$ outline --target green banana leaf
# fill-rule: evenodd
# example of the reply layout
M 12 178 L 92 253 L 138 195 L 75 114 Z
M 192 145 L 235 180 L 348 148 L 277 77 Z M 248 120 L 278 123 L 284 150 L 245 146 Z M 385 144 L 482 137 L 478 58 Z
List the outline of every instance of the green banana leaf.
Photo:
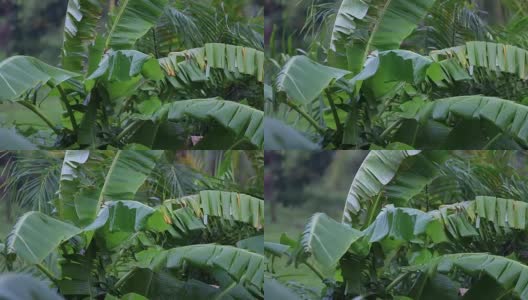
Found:
M 308 255 L 313 255 L 314 260 L 324 269 L 328 269 L 336 266 L 339 260 L 348 250 L 352 244 L 363 236 L 362 232 L 355 229 L 346 224 L 340 223 L 332 219 L 323 213 L 316 213 L 310 219 L 301 235 L 301 243 L 304 253 Z
M 59 186 L 58 199 L 55 203 L 58 213 L 62 220 L 67 220 L 72 221 L 77 225 L 80 218 L 76 212 L 79 210 L 75 204 L 75 198 L 79 192 L 80 181 L 78 171 L 79 166 L 85 163 L 89 159 L 90 152 L 86 150 L 68 150 L 65 154 L 61 171 Z
M 330 67 L 322 65 L 313 61 L 309 58 L 305 56 L 294 56 L 285 64 L 277 78 L 276 83 L 277 90 L 286 93 L 288 97 L 298 104 L 305 105 L 310 103 L 320 95 L 332 82 L 341 78 L 350 73 L 345 70 Z
M 127 81 L 131 80 L 137 75 L 141 74 L 146 78 L 154 80 L 160 80 L 164 78 L 163 73 L 155 58 L 135 50 L 121 50 L 117 51 L 112 51 L 106 54 L 99 64 L 98 68 L 86 79 L 96 79 L 101 77 L 105 80 L 110 82 L 115 81 Z
M 156 209 L 136 201 L 112 201 L 105 204 L 92 224 L 86 227 L 85 230 L 95 230 L 107 225 L 107 227 L 109 232 L 133 233 L 145 230 L 149 230 L 158 232 L 162 232 L 168 230 L 170 226 L 164 220 L 164 216 L 161 210 Z
M 8 237 L 6 244 L 8 253 L 14 253 L 27 262 L 33 264 L 39 264 L 54 250 L 63 242 L 80 233 L 80 229 L 68 223 L 65 223 L 39 212 L 32 211 L 23 215 L 17 222 Z
M 97 34 L 97 25 L 103 14 L 104 0 L 69 0 L 66 15 L 64 30 L 64 41 L 62 49 L 62 66 L 64 69 L 76 72 L 82 72 L 85 64 L 86 52 L 90 43 L 94 41 Z
M 115 50 L 129 49 L 154 26 L 162 14 L 165 7 L 168 3 L 168 0 L 125 0 L 119 2 L 119 4 L 110 15 L 109 30 L 107 33 L 105 44 L 105 49 L 111 48 Z
M 0 275 L 0 299 L 7 300 L 32 299 L 45 300 L 61 300 L 63 299 L 57 292 L 52 289 L 44 282 L 40 281 L 28 274 L 22 274 L 8 273 Z
M 377 57 L 374 59 L 379 59 L 379 67 L 374 75 L 369 79 L 366 82 L 367 87 L 372 91 L 375 97 L 381 97 L 389 93 L 401 82 L 406 82 L 412 84 L 417 84 L 423 81 L 426 77 L 427 68 L 431 65 L 432 60 L 427 57 L 418 54 L 411 51 L 403 50 L 390 50 L 388 51 L 379 52 Z M 353 78 L 350 82 L 354 82 Z
M 129 200 L 134 199 L 135 194 L 147 178 L 154 168 L 158 159 L 162 156 L 163 151 L 150 150 L 148 151 L 118 151 L 112 162 L 101 191 L 99 199 L 99 206 L 106 201 Z
M 348 250 L 358 254 L 364 253 L 362 247 L 370 248 L 373 243 L 380 243 L 382 247 L 387 253 L 400 247 L 405 243 L 420 245 L 428 244 L 433 245 L 445 243 L 455 245 L 467 243 L 469 237 L 478 240 L 490 238 L 490 232 L 486 229 L 481 228 L 483 219 L 491 222 L 495 229 L 495 234 L 508 233 L 510 229 L 518 229 L 525 230 L 527 225 L 526 218 L 527 203 L 513 200 L 486 196 L 478 196 L 475 200 L 442 206 L 437 210 L 426 212 L 417 209 L 406 207 L 395 207 L 391 204 L 384 207 L 373 222 L 364 231 L 358 231 L 346 225 L 338 223 L 320 213 L 314 215 L 301 235 L 301 242 L 303 249 L 302 255 L 313 254 L 315 261 L 323 267 L 333 267 Z M 266 242 L 265 247 L 266 254 L 273 256 L 289 255 L 289 247 L 285 245 Z M 294 249 L 293 253 L 294 259 L 298 260 L 299 254 Z M 497 231 L 498 227 L 503 228 L 503 232 Z M 334 238 L 339 235 L 339 239 Z
M 368 154 L 355 176 L 346 200 L 343 218 L 344 223 L 359 223 L 368 226 L 381 209 L 384 203 L 394 203 L 403 205 L 410 199 L 417 194 L 436 177 L 438 170 L 436 164 L 444 161 L 446 152 L 442 151 L 433 151 L 423 152 L 416 150 L 374 150 Z
M 504 257 L 481 253 L 462 253 L 456 254 L 443 255 L 437 258 L 424 265 L 412 269 L 421 269 L 427 277 L 426 280 L 430 280 L 435 274 L 449 274 L 456 270 L 467 274 L 475 279 L 469 287 L 469 289 L 465 294 L 465 298 L 482 299 L 495 299 L 509 295 L 519 299 L 528 299 L 528 267 L 520 262 Z M 426 299 L 422 297 L 415 297 L 418 299 Z
M 332 31 L 330 47 L 331 50 L 336 51 L 336 44 L 340 41 L 345 39 L 352 34 L 356 28 L 355 19 L 359 19 L 360 20 L 366 17 L 369 8 L 368 4 L 361 0 L 342 0 L 337 12 Z
M 13 56 L 0 63 L 0 101 L 17 101 L 25 94 L 42 85 L 48 84 L 56 86 L 69 79 L 81 76 L 79 74 L 51 66 L 33 57 L 21 56 Z
M 264 136 L 265 134 L 264 143 L 264 148 L 267 150 L 283 150 L 287 149 L 308 150 L 313 150 L 320 149 L 320 146 L 311 141 L 294 128 L 286 124 L 279 120 L 268 117 L 264 118 L 265 127 Z
M 23 136 L 17 133 L 15 129 L 4 128 L 0 128 L 0 149 L 9 150 L 37 150 L 38 148 L 37 146 Z
M 448 241 L 447 236 L 443 229 L 443 224 L 439 218 L 432 214 L 416 209 L 405 207 L 395 207 L 392 205 L 387 205 L 377 217 L 375 221 L 366 228 L 363 233 L 369 243 L 379 242 L 386 239 L 394 241 L 425 243 L 427 237 L 431 239 L 434 243 L 439 243 Z
M 171 81 L 175 87 L 184 87 L 193 82 L 200 81 L 204 81 L 208 79 L 211 68 L 220 69 L 230 72 L 255 76 L 259 82 L 263 82 L 264 78 L 264 52 L 251 48 L 227 44 L 215 43 L 207 43 L 204 47 L 185 50 L 185 51 L 171 53 L 168 57 L 158 59 L 159 63 L 169 77 L 174 77 L 177 81 Z
M 166 267 L 180 269 L 187 263 L 197 267 L 214 270 L 216 269 L 221 270 L 229 274 L 232 279 L 240 283 L 250 291 L 257 294 L 262 294 L 264 277 L 264 256 L 245 250 L 229 246 L 207 244 L 205 245 L 194 245 L 175 248 L 166 251 Z
M 250 224 L 255 228 L 260 229 L 264 227 L 264 200 L 247 195 L 234 192 L 229 192 L 209 190 L 205 190 L 196 195 L 187 196 L 182 198 L 165 201 L 165 205 L 171 210 L 178 209 L 184 207 L 190 207 L 196 216 L 202 218 L 206 218 L 206 216 L 214 216 Z
M 372 1 L 354 0 L 343 0 L 338 11 L 333 28 L 332 33 L 330 48 L 333 53 L 330 53 L 330 60 L 333 60 L 332 55 L 338 56 L 342 53 L 346 53 L 348 60 L 348 69 L 357 75 L 370 53 L 375 50 L 391 50 L 400 48 L 400 44 L 414 31 L 420 22 L 426 15 L 436 0 L 419 0 L 415 1 L 401 0 Z M 360 38 L 362 30 L 369 30 L 369 37 L 365 40 Z M 345 45 L 349 39 L 355 40 L 351 46 Z M 339 67 L 345 67 L 345 64 L 339 62 Z
M 494 126 L 504 136 L 513 138 L 518 143 L 525 147 L 528 147 L 528 127 L 527 123 L 528 109 L 526 106 L 511 101 L 493 97 L 489 97 L 479 95 L 463 96 L 441 99 L 436 100 L 432 102 L 426 102 L 416 107 L 415 112 L 403 117 L 407 119 L 415 119 L 421 124 L 425 124 L 429 119 L 450 126 L 453 124 L 452 120 L 479 121 L 485 120 Z M 488 138 L 488 143 L 487 147 L 493 147 L 493 136 Z
M 108 201 L 129 200 L 134 199 L 136 193 L 156 165 L 157 160 L 161 157 L 164 151 L 130 151 L 122 150 L 117 152 L 113 159 L 102 186 L 80 186 L 76 171 L 78 165 L 87 161 L 89 153 L 85 151 L 67 151 L 61 173 L 61 178 L 59 192 L 59 198 L 55 203 L 57 214 L 62 220 L 69 220 L 79 225 L 84 226 L 90 224 L 96 217 L 102 205 Z
M 526 211 L 528 207 L 528 203 L 519 201 L 488 196 L 477 196 L 475 200 L 445 205 L 436 210 L 425 212 L 417 209 L 406 207 L 395 207 L 391 205 L 384 207 L 373 223 L 363 231 L 364 236 L 368 243 L 381 242 L 385 240 L 391 240 L 391 247 L 395 247 L 394 241 L 415 243 L 422 244 L 429 240 L 435 244 L 447 242 L 457 243 L 465 239 L 490 233 L 481 229 L 483 220 L 491 222 L 497 233 L 502 234 L 496 229 L 501 228 L 505 234 L 511 229 L 526 230 Z
M 220 289 L 197 280 L 182 281 L 169 273 L 165 272 L 154 272 L 147 268 L 135 268 L 124 276 L 121 280 L 122 284 L 119 289 L 121 293 L 133 293 L 141 295 L 150 299 L 213 299 L 221 293 Z M 234 300 L 234 298 L 224 294 L 225 300 Z M 107 300 L 113 300 L 119 298 L 111 298 Z
M 431 51 L 430 55 L 435 61 L 439 63 L 440 69 L 429 71 L 430 76 L 433 81 L 438 83 L 443 80 L 448 82 L 471 79 L 473 74 L 472 68 L 477 67 L 485 68 L 491 71 L 503 72 L 517 75 L 519 79 L 524 80 L 528 78 L 528 71 L 525 66 L 528 61 L 528 51 L 512 45 L 480 41 L 471 41 L 463 45 L 446 49 Z
M 477 196 L 475 200 L 463 202 L 442 206 L 437 210 L 435 210 L 427 213 L 443 221 L 446 230 L 453 238 L 462 238 L 480 235 L 480 224 L 485 220 L 491 222 L 498 233 L 501 233 L 499 229 L 506 233 L 512 229 L 527 230 L 527 216 L 526 211 L 528 208 L 528 203 L 520 201 L 489 196 Z
M 291 289 L 275 279 L 266 277 L 264 284 L 264 294 L 271 299 L 282 299 L 299 300 L 303 299 L 298 295 Z
M 485 196 L 477 196 L 471 207 L 465 210 L 474 211 L 474 215 L 498 224 L 499 226 L 525 230 L 527 229 L 527 215 L 528 203 L 520 201 L 516 201 L 509 199 Z
M 264 255 L 264 235 L 257 235 L 259 236 L 254 236 L 241 240 L 236 243 L 236 247 L 241 249 L 245 249 L 249 251 L 263 255 Z
M 236 102 L 214 98 L 209 99 L 197 99 L 177 101 L 164 105 L 154 118 L 160 121 L 167 121 L 165 120 L 176 121 L 188 116 L 200 120 L 214 120 L 237 135 L 246 139 L 258 148 L 262 148 L 264 141 L 263 122 L 264 116 L 263 112 L 252 107 Z

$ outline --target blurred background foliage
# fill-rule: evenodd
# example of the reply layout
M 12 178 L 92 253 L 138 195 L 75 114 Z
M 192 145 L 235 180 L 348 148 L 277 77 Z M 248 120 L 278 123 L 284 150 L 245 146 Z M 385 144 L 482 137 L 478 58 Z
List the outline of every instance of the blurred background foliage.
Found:
M 35 56 L 47 62 L 54 64 L 58 63 L 59 59 L 59 49 L 62 44 L 62 32 L 67 1 L 61 0 L 0 0 L 0 46 L 0 59 L 19 54 Z

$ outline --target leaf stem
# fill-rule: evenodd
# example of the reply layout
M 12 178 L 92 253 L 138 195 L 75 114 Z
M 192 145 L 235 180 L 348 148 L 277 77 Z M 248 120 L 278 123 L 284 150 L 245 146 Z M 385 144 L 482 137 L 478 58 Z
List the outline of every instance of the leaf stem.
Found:
M 66 94 L 62 88 L 63 87 L 57 86 L 57 88 L 61 96 L 61 99 L 64 104 L 66 107 L 72 126 L 73 130 L 76 132 L 78 132 L 78 125 L 75 119 L 73 111 L 68 101 L 67 95 Z
M 24 101 L 18 101 L 17 103 L 21 104 L 22 105 L 30 110 L 40 117 L 54 132 L 54 133 L 58 135 L 62 132 L 52 123 L 50 119 L 41 112 L 36 106 L 31 103 Z
M 494 137 L 484 146 L 483 150 L 489 150 L 489 146 L 490 148 L 493 144 L 494 143 L 502 136 L 502 132 L 501 132 Z
M 380 140 L 386 139 L 384 138 L 394 129 L 399 125 L 401 124 L 402 120 L 403 119 L 399 119 L 396 121 L 384 130 L 380 136 L 379 135 Z
M 53 275 L 45 266 L 40 263 L 36 264 L 37 268 L 43 273 L 58 287 L 58 282 L 57 280 Z
M 403 273 L 400 275 L 393 281 L 387 286 L 386 291 L 390 291 L 393 288 L 400 282 L 409 274 L 407 273 Z
M 336 123 L 336 128 L 338 132 L 342 132 L 343 130 L 343 128 L 338 115 L 337 109 L 333 100 L 331 93 L 327 88 L 325 91 L 325 92 L 331 108 L 335 123 Z
M 315 127 L 315 128 L 319 133 L 324 135 L 325 133 L 325 129 L 321 126 L 310 116 L 302 109 L 296 104 L 289 100 L 287 100 L 286 103 L 289 106 L 297 112 L 308 121 L 311 125 Z
M 119 141 L 129 134 L 132 131 L 137 129 L 137 125 L 141 123 L 139 122 L 141 121 L 138 120 L 134 121 L 126 127 L 124 129 L 116 138 L 117 141 Z
M 321 280 L 322 281 L 326 280 L 325 279 L 325 277 L 321 274 L 319 270 L 318 270 L 310 263 L 306 261 L 304 261 L 304 264 L 308 266 Z
M 373 203 L 375 204 L 370 207 L 371 208 L 367 222 L 364 224 L 364 228 L 368 227 L 374 220 L 376 217 L 378 213 L 379 207 L 381 202 L 382 192 L 380 192 L 376 198 L 375 202 Z
M 237 286 L 237 281 L 233 280 L 234 281 L 230 284 L 225 288 L 224 288 L 222 292 L 220 293 L 215 297 L 214 296 L 214 300 L 219 300 L 224 299 L 224 298 L 231 290 Z

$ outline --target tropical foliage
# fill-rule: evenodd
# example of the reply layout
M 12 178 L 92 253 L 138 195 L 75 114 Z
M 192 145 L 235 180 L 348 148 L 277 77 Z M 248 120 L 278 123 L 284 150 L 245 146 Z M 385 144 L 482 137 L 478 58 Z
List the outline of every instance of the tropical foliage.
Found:
M 0 275 L 0 297 L 8 299 L 23 299 L 27 293 L 50 295 L 47 299 L 59 299 L 57 293 L 67 299 L 237 299 L 263 299 L 264 258 L 263 249 L 263 222 L 262 177 L 256 174 L 263 164 L 262 153 L 236 151 L 223 153 L 222 158 L 212 160 L 217 165 L 214 177 L 185 166 L 200 159 L 201 153 L 176 153 L 185 164 L 172 164 L 175 153 L 156 150 L 142 151 L 123 150 L 115 151 L 70 150 L 53 154 L 59 162 L 57 176 L 44 183 L 56 188 L 55 193 L 40 195 L 48 209 L 31 210 L 20 217 L 5 240 L 0 243 L 0 271 L 20 274 Z M 241 180 L 234 173 L 244 169 L 239 166 L 241 161 L 247 163 L 246 167 L 253 175 Z M 29 274 L 39 280 L 35 283 L 30 279 L 24 287 L 12 282 L 26 278 Z M 37 187 L 18 182 L 19 190 L 38 191 Z M 19 159 L 31 160 L 24 153 L 14 153 L 13 164 Z M 6 171 L 12 174 L 23 173 L 24 165 Z M 17 184 L 8 180 L 8 186 Z M 13 201 L 27 198 L 23 195 Z
M 354 0 L 332 1 L 315 1 L 308 1 L 309 8 L 303 31 L 307 40 L 311 42 L 306 50 L 293 49 L 282 42 L 283 53 L 277 53 L 276 45 L 280 38 L 272 35 L 267 63 L 269 75 L 266 81 L 266 126 L 270 125 L 268 149 L 333 149 L 337 148 L 356 149 L 515 149 L 526 148 L 525 117 L 527 94 L 527 48 L 525 36 L 527 20 L 525 5 L 519 1 L 503 1 L 510 17 L 505 24 L 489 24 L 477 2 L 465 0 L 373 1 Z
M 21 120 L 6 118 L 2 127 L 16 127 L 12 129 L 2 129 L 0 140 L 13 140 L 6 149 L 87 149 L 129 148 L 150 149 L 258 149 L 263 147 L 263 91 L 264 61 L 262 27 L 263 11 L 249 1 L 238 1 L 238 4 L 226 5 L 221 1 L 171 1 L 167 0 L 141 1 L 70 0 L 67 7 L 60 67 L 52 66 L 33 57 L 21 56 L 10 57 L 0 63 L 0 100 L 4 105 L 15 104 L 34 113 L 34 119 L 39 119 L 39 126 L 31 126 Z
M 527 240 L 527 201 L 525 153 L 511 151 L 484 151 L 464 152 L 397 150 L 373 150 L 367 156 L 353 179 L 345 204 L 342 221 L 337 221 L 322 213 L 317 213 L 307 222 L 304 232 L 296 239 L 283 234 L 278 243 L 265 242 L 265 252 L 267 256 L 265 294 L 273 294 L 278 299 L 526 299 L 528 295 L 526 286 L 527 258 L 525 250 Z M 278 257 L 287 257 L 292 268 L 301 265 L 307 265 L 326 287 L 320 291 L 275 274 Z

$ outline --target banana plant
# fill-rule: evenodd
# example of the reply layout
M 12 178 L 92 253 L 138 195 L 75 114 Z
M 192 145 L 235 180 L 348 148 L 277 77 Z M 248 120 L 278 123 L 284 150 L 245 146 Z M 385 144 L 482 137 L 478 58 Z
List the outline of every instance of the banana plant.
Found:
M 11 263 L 15 261 L 37 270 L 32 272 L 66 298 L 84 297 L 112 299 L 128 299 L 134 295 L 143 299 L 156 299 L 170 297 L 212 297 L 218 299 L 263 299 L 264 259 L 262 244 L 264 226 L 263 221 L 263 199 L 235 192 L 202 189 L 198 194 L 175 199 L 164 199 L 156 205 L 149 205 L 146 189 L 155 169 L 163 158 L 163 151 L 156 150 L 142 151 L 95 152 L 87 150 L 70 150 L 65 153 L 61 173 L 57 199 L 52 203 L 56 211 L 51 215 L 32 210 L 20 217 L 2 247 L 2 258 Z
M 291 128 L 271 138 L 267 149 L 305 149 L 314 143 L 320 148 L 387 149 L 521 149 L 526 147 L 522 131 L 523 112 L 526 99 L 526 50 L 518 46 L 502 43 L 504 34 L 483 27 L 485 34 L 462 34 L 478 23 L 483 23 L 473 9 L 463 1 L 421 1 L 411 4 L 406 1 L 380 1 L 342 0 L 330 9 L 328 5 L 315 5 L 312 10 L 314 15 L 308 17 L 306 27 L 315 29 L 315 41 L 304 55 L 272 57 L 269 64 L 277 73 L 268 79 L 270 104 L 265 109 L 274 122 L 281 121 Z M 456 21 L 446 25 L 446 30 L 433 27 L 446 19 L 440 11 L 448 11 Z M 429 39 L 436 39 L 438 45 L 448 44 L 453 46 L 445 49 L 424 49 L 423 44 L 429 44 Z M 312 20 L 323 14 L 333 16 L 325 19 L 325 26 L 315 26 Z M 456 112 L 446 108 L 459 100 L 465 104 Z M 449 32 L 453 34 L 452 43 L 443 43 Z M 517 116 L 509 115 L 510 110 L 519 111 Z M 328 45 L 321 45 L 320 40 L 328 41 Z M 300 135 L 306 139 L 287 137 Z M 481 40 L 468 40 L 464 38 L 478 38 Z
M 525 275 L 527 259 L 523 252 L 526 242 L 528 203 L 513 189 L 524 180 L 519 174 L 513 175 L 511 180 L 505 179 L 498 166 L 491 166 L 479 159 L 464 157 L 479 166 L 460 168 L 459 163 L 452 169 L 453 161 L 462 160 L 451 153 L 440 154 L 429 151 L 394 151 L 376 150 L 370 152 L 355 176 L 345 206 L 343 221 L 339 222 L 322 213 L 314 214 L 297 240 L 282 234 L 279 242 L 265 242 L 264 249 L 267 257 L 266 284 L 277 288 L 276 293 L 300 298 L 309 294 L 311 289 L 274 273 L 275 258 L 286 257 L 292 268 L 304 264 L 327 287 L 309 298 L 314 299 L 373 296 L 383 299 L 403 297 L 410 299 L 464 299 L 468 297 L 487 298 L 509 297 L 513 299 L 524 299 L 526 295 Z M 434 202 L 435 194 L 442 194 L 446 191 L 435 189 L 436 184 L 445 184 L 447 178 L 459 183 L 448 188 L 461 190 L 460 197 Z M 415 176 L 417 168 L 432 169 Z M 368 222 L 358 216 L 370 216 L 373 211 L 374 218 L 367 218 Z M 483 168 L 490 167 L 490 173 L 482 172 Z M 495 187 L 502 186 L 504 193 Z M 487 187 L 493 188 L 484 195 Z
M 70 0 L 67 8 L 60 67 L 51 66 L 35 58 L 23 56 L 11 57 L 0 63 L 0 101 L 20 105 L 31 111 L 45 127 L 39 127 L 50 136 L 42 142 L 33 135 L 26 137 L 30 143 L 18 142 L 7 148 L 14 149 L 31 147 L 92 149 L 121 148 L 126 147 L 152 149 L 212 148 L 217 149 L 237 148 L 258 149 L 263 148 L 262 98 L 257 91 L 262 85 L 264 73 L 264 55 L 258 43 L 259 33 L 255 26 L 225 36 L 219 32 L 235 26 L 244 27 L 243 21 L 236 20 L 225 12 L 225 23 L 218 27 L 219 33 L 214 39 L 200 39 L 191 44 L 193 48 L 183 49 L 177 33 L 192 25 L 197 35 L 206 30 L 197 27 L 207 25 L 211 18 L 218 15 L 218 10 L 209 8 L 199 13 L 189 8 L 191 2 L 175 3 L 166 0 L 146 1 L 141 0 L 121 1 L 109 8 L 106 0 Z M 62 117 L 50 116 L 48 110 L 41 109 L 44 105 L 62 113 Z M 17 141 L 28 131 L 18 127 Z M 204 24 L 195 21 L 195 17 L 203 20 Z M 107 18 L 102 14 L 108 10 Z M 200 99 L 211 99 L 208 103 Z M 1 133 L 6 137 L 12 133 Z M 53 105 L 52 99 L 59 99 Z M 231 42 L 241 42 L 237 46 Z

